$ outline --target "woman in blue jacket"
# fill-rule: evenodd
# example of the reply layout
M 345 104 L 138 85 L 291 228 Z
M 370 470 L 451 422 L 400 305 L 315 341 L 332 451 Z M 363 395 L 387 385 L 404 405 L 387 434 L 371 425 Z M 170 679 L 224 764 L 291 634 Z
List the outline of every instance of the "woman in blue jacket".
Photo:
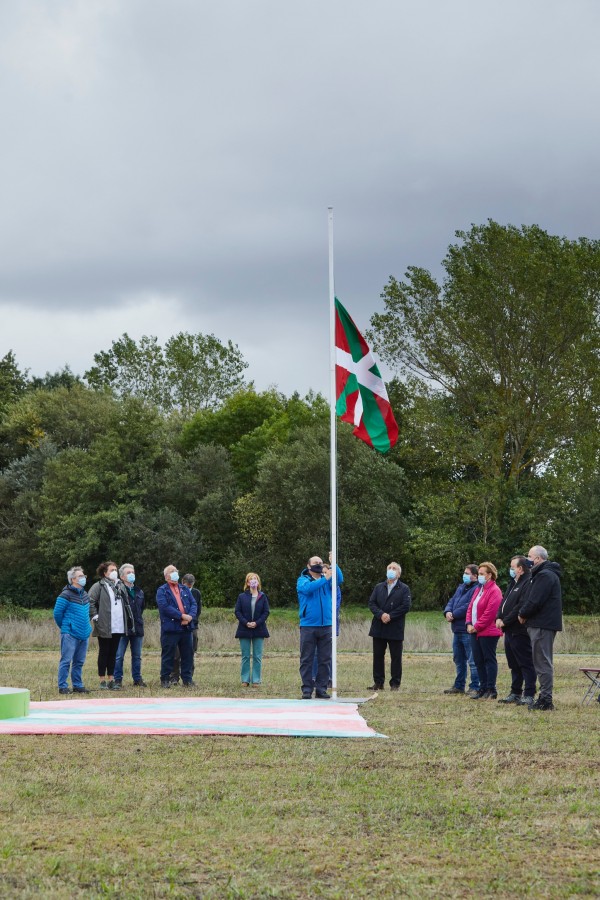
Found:
M 251 572 L 246 575 L 243 592 L 238 596 L 235 609 L 235 615 L 239 622 L 235 637 L 240 640 L 241 656 L 241 680 L 243 686 L 260 685 L 262 676 L 262 656 L 264 639 L 270 637 L 265 623 L 270 611 L 267 597 L 261 590 L 261 582 L 258 574 Z

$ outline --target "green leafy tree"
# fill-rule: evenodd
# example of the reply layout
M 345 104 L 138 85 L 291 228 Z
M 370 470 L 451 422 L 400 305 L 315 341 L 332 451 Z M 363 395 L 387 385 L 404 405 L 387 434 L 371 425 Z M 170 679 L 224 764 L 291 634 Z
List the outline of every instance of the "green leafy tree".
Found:
M 376 349 L 403 378 L 404 410 L 400 441 L 390 456 L 405 470 L 410 489 L 407 543 L 416 590 L 432 607 L 441 603 L 456 582 L 465 563 L 491 557 L 503 572 L 512 554 L 545 539 L 552 551 L 553 520 L 560 508 L 555 471 L 559 459 L 564 471 L 592 471 L 598 454 L 597 415 L 600 393 L 598 358 L 599 349 L 600 242 L 553 237 L 536 226 L 519 228 L 490 222 L 456 234 L 460 242 L 450 247 L 444 263 L 445 277 L 441 285 L 426 270 L 410 267 L 403 282 L 392 278 L 383 292 L 385 311 L 372 318 L 372 337 Z
M 144 336 L 137 342 L 126 334 L 112 344 L 111 349 L 94 355 L 95 365 L 84 374 L 88 384 L 96 390 L 111 389 L 117 397 L 136 397 L 154 405 L 167 412 L 178 409 L 186 419 L 198 409 L 217 407 L 228 396 L 243 384 L 243 371 L 248 366 L 237 346 L 230 341 L 224 344 L 213 335 L 191 334 L 181 332 L 168 340 L 163 348 L 154 336 Z
M 24 392 L 27 386 L 27 381 L 26 374 L 19 369 L 13 351 L 9 351 L 0 361 L 0 421 L 6 411 Z
M 317 425 L 295 433 L 288 444 L 267 451 L 260 463 L 255 489 L 238 500 L 234 508 L 239 538 L 232 556 L 232 569 L 239 579 L 249 568 L 259 571 L 274 603 L 293 603 L 296 599 L 295 586 L 298 575 L 310 555 L 328 553 L 330 539 L 329 496 L 329 449 L 327 428 Z M 348 427 L 339 427 L 339 456 L 338 479 L 339 501 L 339 555 L 345 576 L 345 596 L 348 601 L 366 602 L 373 584 L 384 577 L 385 565 L 392 558 L 403 560 L 403 548 L 406 535 L 401 501 L 405 490 L 404 478 L 400 468 L 356 440 Z

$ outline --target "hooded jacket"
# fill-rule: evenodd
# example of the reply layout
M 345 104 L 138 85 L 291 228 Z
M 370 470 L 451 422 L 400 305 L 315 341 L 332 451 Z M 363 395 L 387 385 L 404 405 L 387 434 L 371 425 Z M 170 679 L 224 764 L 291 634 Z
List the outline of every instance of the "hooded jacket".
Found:
M 466 614 L 475 589 L 479 588 L 477 581 L 466 584 L 461 582 L 443 610 L 444 615 L 449 612 L 453 614 L 453 619 L 450 624 L 453 633 L 458 633 L 462 634 L 466 633 Z
M 324 577 L 313 579 L 306 567 L 297 580 L 297 590 L 299 609 L 299 627 L 326 627 L 332 625 L 332 580 Z M 336 566 L 338 586 L 343 583 L 343 575 L 341 569 Z
M 67 584 L 56 600 L 53 614 L 55 622 L 60 629 L 61 633 L 70 635 L 77 640 L 87 640 L 92 632 L 89 617 L 89 597 L 84 589 L 77 588 Z
M 562 631 L 562 593 L 560 581 L 561 569 L 558 563 L 547 560 L 533 567 L 531 573 L 529 587 L 519 611 L 519 615 L 526 620 L 527 627 L 545 629 L 555 631 Z

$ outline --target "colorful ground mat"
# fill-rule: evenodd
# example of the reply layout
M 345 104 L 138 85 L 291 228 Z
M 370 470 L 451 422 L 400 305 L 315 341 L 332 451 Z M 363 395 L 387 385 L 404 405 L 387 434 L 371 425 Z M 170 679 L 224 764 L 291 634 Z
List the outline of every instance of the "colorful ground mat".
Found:
M 84 699 L 44 702 L 31 702 L 29 716 L 0 720 L 0 734 L 143 734 L 166 735 L 180 734 L 195 735 L 225 734 L 352 738 L 383 737 L 368 726 L 359 713 L 357 705 L 327 701 L 204 698 L 192 697 L 179 699 L 171 698 L 140 699 L 112 698 L 97 700 Z

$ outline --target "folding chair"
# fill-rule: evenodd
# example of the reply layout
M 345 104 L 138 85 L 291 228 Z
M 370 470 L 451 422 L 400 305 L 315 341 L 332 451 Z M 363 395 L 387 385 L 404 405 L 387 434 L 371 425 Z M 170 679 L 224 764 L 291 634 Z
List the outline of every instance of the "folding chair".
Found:
M 600 668 L 593 668 L 585 667 L 580 669 L 586 676 L 589 680 L 590 684 L 582 700 L 582 706 L 596 699 L 596 693 L 600 699 Z

